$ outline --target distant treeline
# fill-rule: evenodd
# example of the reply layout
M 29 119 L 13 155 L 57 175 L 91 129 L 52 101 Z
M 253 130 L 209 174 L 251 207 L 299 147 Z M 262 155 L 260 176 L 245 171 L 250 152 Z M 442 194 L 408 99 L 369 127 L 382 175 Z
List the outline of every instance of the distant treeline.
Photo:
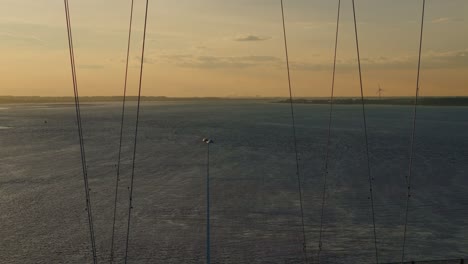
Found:
M 418 105 L 435 106 L 468 106 L 468 97 L 420 97 L 418 100 Z M 372 105 L 414 105 L 414 98 L 406 97 L 398 98 L 368 98 L 364 99 L 365 104 Z M 293 103 L 302 104 L 329 104 L 331 99 L 320 98 L 318 99 L 293 99 Z M 333 101 L 334 104 L 341 104 L 346 105 L 361 104 L 361 98 L 335 98 Z M 276 101 L 276 103 L 290 103 L 289 99 L 286 100 Z
M 208 101 L 231 100 L 249 100 L 268 101 L 276 103 L 290 103 L 289 99 L 269 97 L 271 98 L 253 97 L 249 98 L 225 97 L 176 97 L 154 96 L 142 96 L 140 100 L 149 102 L 154 101 Z M 0 96 L 0 104 L 31 103 L 74 103 L 74 97 L 52 97 L 30 96 Z M 417 105 L 440 106 L 468 106 L 468 97 L 420 97 Z M 386 98 L 365 98 L 365 104 L 376 105 L 414 105 L 414 98 L 410 97 L 388 97 Z M 86 103 L 93 102 L 122 102 L 123 96 L 84 96 L 80 98 L 80 102 Z M 292 101 L 298 104 L 330 104 L 330 98 L 297 98 Z M 361 98 L 334 98 L 334 104 L 352 105 L 353 104 L 361 104 Z M 126 101 L 137 101 L 137 96 L 127 96 Z
M 0 104 L 25 103 L 74 103 L 74 97 L 52 97 L 30 96 L 0 96 Z M 208 97 L 184 97 L 186 98 L 178 97 L 152 96 L 142 96 L 141 99 L 143 101 L 189 101 L 198 100 L 202 101 L 211 100 L 231 100 L 234 98 Z M 85 96 L 81 97 L 80 95 L 80 102 L 117 102 L 122 101 L 123 97 L 121 96 L 93 96 L 89 97 Z M 128 101 L 137 101 L 137 96 L 127 96 L 126 99 Z

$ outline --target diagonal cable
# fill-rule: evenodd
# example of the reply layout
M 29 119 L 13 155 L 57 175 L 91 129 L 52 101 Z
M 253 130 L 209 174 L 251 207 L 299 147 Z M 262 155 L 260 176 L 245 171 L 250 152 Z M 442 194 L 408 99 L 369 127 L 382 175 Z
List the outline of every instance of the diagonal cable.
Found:
M 401 260 L 403 264 L 405 257 L 406 238 L 407 236 L 407 229 L 409 209 L 409 203 L 411 195 L 411 184 L 412 168 L 414 156 L 414 146 L 416 129 L 417 111 L 418 100 L 419 96 L 420 82 L 421 56 L 422 56 L 423 32 L 424 28 L 425 8 L 426 0 L 423 0 L 422 7 L 421 27 L 420 34 L 419 52 L 418 57 L 417 79 L 415 97 L 414 104 L 413 123 L 410 147 L 410 156 L 409 161 L 408 176 L 406 177 L 407 187 L 407 195 L 405 211 L 405 219 L 402 250 L 402 255 Z
M 357 54 L 359 75 L 360 85 L 361 99 L 363 120 L 365 141 L 366 150 L 367 168 L 370 196 L 369 196 L 371 204 L 372 217 L 373 229 L 373 233 L 375 252 L 375 259 L 377 264 L 379 263 L 378 254 L 377 239 L 375 219 L 374 203 L 373 190 L 373 182 L 372 184 L 373 179 L 371 175 L 370 163 L 369 150 L 368 136 L 367 127 L 366 114 L 364 97 L 363 86 L 361 65 L 359 45 L 358 36 L 357 24 L 356 19 L 356 13 L 355 2 L 356 1 L 352 0 L 353 14 L 354 21 L 355 35 Z
M 113 263 L 114 257 L 114 247 L 115 231 L 116 215 L 117 207 L 118 191 L 120 179 L 121 154 L 122 150 L 123 129 L 125 114 L 126 99 L 127 85 L 128 75 L 129 57 L 131 44 L 132 26 L 133 16 L 134 0 L 131 1 L 130 16 L 129 27 L 127 48 L 124 86 L 122 104 L 121 120 L 120 129 L 119 147 L 118 154 L 117 173 L 116 177 L 115 190 L 114 204 L 113 217 L 112 230 L 111 243 L 110 262 Z
M 82 122 L 80 105 L 76 72 L 73 43 L 71 23 L 70 15 L 69 6 L 68 0 L 64 0 L 65 12 L 67 28 L 68 40 L 70 57 L 70 61 L 74 94 L 75 106 L 77 122 L 77 126 L 79 139 L 81 159 L 86 200 L 86 208 L 88 219 L 92 252 L 93 256 L 93 263 L 97 264 L 97 258 L 95 238 L 93 220 L 91 207 L 90 194 L 90 190 L 88 180 L 88 176 L 84 144 Z
M 129 203 L 128 212 L 127 229 L 125 251 L 125 264 L 128 260 L 128 253 L 129 239 L 131 219 L 131 214 L 133 207 L 133 197 L 134 177 L 136 156 L 137 144 L 138 133 L 140 112 L 141 95 L 143 74 L 144 58 L 145 48 L 147 25 L 148 10 L 149 0 L 146 0 L 146 5 L 144 22 L 144 26 L 142 46 L 142 50 L 140 66 L 139 89 L 138 95 L 137 110 L 135 130 L 134 139 L 133 157 L 132 164 L 132 170 L 130 188 Z
M 321 215 L 320 222 L 319 239 L 317 259 L 320 264 L 320 257 L 322 249 L 323 228 L 325 204 L 327 187 L 327 180 L 329 172 L 328 167 L 329 169 L 329 158 L 331 139 L 331 132 L 334 96 L 336 66 L 337 52 L 339 32 L 340 12 L 341 4 L 341 0 L 338 0 L 338 5 L 335 40 L 333 70 L 330 101 L 329 115 L 328 130 L 326 151 L 325 166 L 322 195 Z
M 281 0 L 281 5 L 282 21 L 284 40 L 285 53 L 288 79 L 289 95 L 291 114 L 292 125 L 293 131 L 293 135 L 295 155 L 296 167 L 296 174 L 298 182 L 298 189 L 300 205 L 301 218 L 303 241 L 303 249 L 304 259 L 305 263 L 308 263 L 307 248 L 307 244 L 304 219 L 303 198 L 301 181 L 299 167 L 299 161 L 297 145 L 297 139 L 296 130 L 294 109 L 292 91 L 290 71 L 289 57 L 288 52 L 287 39 L 285 21 L 283 0 Z

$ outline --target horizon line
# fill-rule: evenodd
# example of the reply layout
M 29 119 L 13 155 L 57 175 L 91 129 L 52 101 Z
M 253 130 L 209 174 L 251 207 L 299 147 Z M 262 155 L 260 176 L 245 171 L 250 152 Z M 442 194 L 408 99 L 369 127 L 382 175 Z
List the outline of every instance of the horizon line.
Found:
M 152 95 L 142 96 L 142 98 L 155 98 L 178 99 L 185 99 L 189 98 L 198 99 L 208 98 L 219 99 L 259 99 L 266 98 L 264 99 L 277 98 L 285 98 L 289 99 L 289 96 L 223 96 L 174 96 Z M 53 96 L 45 95 L 47 96 L 37 95 L 0 95 L 0 98 L 45 98 L 49 99 L 54 98 L 59 98 L 63 99 L 68 98 L 74 98 L 70 95 L 62 96 Z M 421 98 L 468 98 L 468 95 L 430 95 L 428 96 L 418 96 Z M 80 96 L 80 98 L 122 98 L 125 96 L 119 95 L 87 95 L 83 96 Z M 370 98 L 410 98 L 414 98 L 414 96 L 403 95 L 387 96 L 381 96 L 381 97 L 373 95 L 374 96 L 364 96 Z M 330 99 L 330 96 L 296 96 L 292 99 L 306 99 L 311 98 Z M 335 96 L 334 99 L 341 98 L 361 98 L 357 95 L 355 96 Z M 127 95 L 126 98 L 137 98 L 137 95 Z

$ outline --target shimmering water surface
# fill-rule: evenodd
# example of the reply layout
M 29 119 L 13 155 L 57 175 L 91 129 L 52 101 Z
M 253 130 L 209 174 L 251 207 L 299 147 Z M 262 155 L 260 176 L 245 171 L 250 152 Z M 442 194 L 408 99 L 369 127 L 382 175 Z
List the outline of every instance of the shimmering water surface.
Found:
M 206 145 L 201 142 L 202 137 L 212 137 L 216 142 L 211 147 L 212 263 L 302 263 L 302 239 L 296 171 L 289 105 L 257 101 L 212 101 L 206 102 L 143 103 L 136 160 L 134 199 L 129 251 L 129 263 L 203 263 L 205 259 L 205 209 Z M 91 263 L 89 236 L 74 107 L 65 105 L 8 105 L 0 110 L 0 263 Z M 413 175 L 413 195 L 410 201 L 407 248 L 408 259 L 438 259 L 467 257 L 468 250 L 468 107 L 420 107 L 417 125 Z M 375 260 L 362 117 L 360 106 L 335 106 L 325 212 L 322 263 L 371 263 Z M 412 116 L 412 109 L 408 106 L 368 106 L 369 150 L 375 197 L 375 216 L 379 255 L 381 262 L 400 261 L 401 250 Z M 120 122 L 120 105 L 116 103 L 82 105 L 86 154 L 99 262 L 106 262 L 109 258 L 113 204 Z M 296 105 L 296 117 L 301 176 L 304 195 L 304 206 L 308 254 L 316 262 L 329 107 L 317 105 Z M 135 115 L 135 104 L 126 110 L 122 166 L 116 235 L 116 261 L 123 261 Z

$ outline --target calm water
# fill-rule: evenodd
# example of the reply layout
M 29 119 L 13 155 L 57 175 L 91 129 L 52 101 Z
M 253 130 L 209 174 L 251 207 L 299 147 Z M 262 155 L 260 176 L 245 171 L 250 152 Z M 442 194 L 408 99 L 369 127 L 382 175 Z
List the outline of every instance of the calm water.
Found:
M 205 259 L 205 176 L 206 146 L 200 141 L 204 137 L 211 136 L 217 142 L 211 147 L 212 217 L 212 263 L 302 263 L 302 236 L 289 105 L 263 102 L 220 102 L 143 103 L 135 175 L 134 200 L 129 253 L 129 263 L 203 263 Z M 73 107 L 62 105 L 7 105 L 0 108 L 0 263 L 90 263 L 91 259 L 78 140 Z M 413 181 L 414 191 L 411 201 L 408 228 L 407 255 L 409 259 L 434 259 L 468 257 L 468 107 L 421 107 L 417 124 Z M 359 106 L 337 106 L 334 118 L 325 217 L 322 259 L 324 263 L 370 263 L 374 261 L 374 249 L 361 112 Z M 375 213 L 380 261 L 387 262 L 400 260 L 409 151 L 412 111 L 408 106 L 368 106 L 368 119 L 371 168 L 375 192 Z M 109 259 L 113 201 L 118 145 L 120 112 L 119 104 L 82 105 L 85 141 L 99 261 L 104 262 Z M 308 251 L 312 259 L 316 259 L 327 129 L 328 107 L 312 105 L 296 105 L 301 178 L 304 190 L 304 204 Z M 135 105 L 128 108 L 124 134 L 123 160 L 118 207 L 116 254 L 119 262 L 123 259 L 135 113 Z

